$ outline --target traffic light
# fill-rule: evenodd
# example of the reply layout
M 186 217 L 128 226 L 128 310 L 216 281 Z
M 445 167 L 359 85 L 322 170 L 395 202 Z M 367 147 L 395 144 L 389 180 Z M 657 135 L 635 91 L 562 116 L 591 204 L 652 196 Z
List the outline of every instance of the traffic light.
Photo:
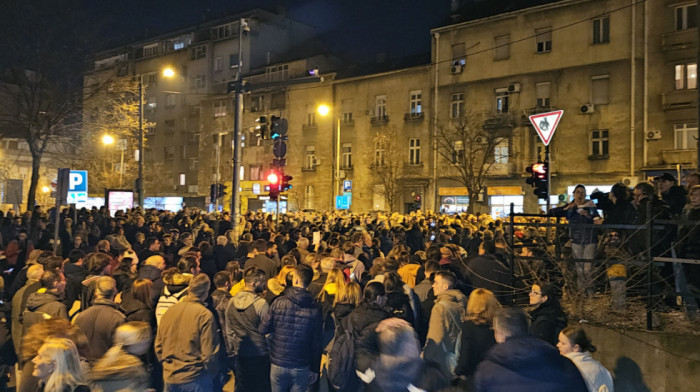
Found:
M 211 202 L 213 202 L 217 199 L 218 195 L 218 184 L 211 184 L 210 187 L 210 198 Z
M 270 119 L 270 138 L 277 141 L 278 139 L 283 140 L 287 140 L 286 134 L 288 126 L 287 121 L 285 118 L 278 117 L 273 115 Z
M 279 196 L 280 188 L 280 176 L 277 172 L 273 171 L 268 174 L 267 178 L 269 185 L 269 196 L 271 201 L 277 201 Z
M 270 131 L 266 116 L 260 116 L 256 121 L 258 124 L 255 129 L 259 131 L 260 138 L 263 140 L 269 140 L 270 138 Z
M 217 198 L 223 198 L 226 194 L 226 187 L 224 184 L 220 183 L 218 183 L 217 186 Z
M 526 168 L 526 171 L 531 174 L 531 177 L 526 179 L 526 182 L 535 188 L 533 193 L 539 198 L 544 199 L 548 199 L 548 163 L 537 162 Z
M 281 183 L 280 188 L 282 192 L 284 192 L 292 188 L 292 186 L 289 182 L 293 179 L 293 177 L 289 175 L 283 175 L 281 181 Z

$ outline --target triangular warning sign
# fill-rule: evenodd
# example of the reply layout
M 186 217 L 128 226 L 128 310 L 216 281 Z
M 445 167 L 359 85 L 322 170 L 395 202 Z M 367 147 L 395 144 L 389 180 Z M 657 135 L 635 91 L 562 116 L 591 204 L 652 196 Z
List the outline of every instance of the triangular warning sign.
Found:
M 558 110 L 552 112 L 542 113 L 528 116 L 530 121 L 534 127 L 543 143 L 547 146 L 550 142 L 553 135 L 564 112 L 563 110 Z

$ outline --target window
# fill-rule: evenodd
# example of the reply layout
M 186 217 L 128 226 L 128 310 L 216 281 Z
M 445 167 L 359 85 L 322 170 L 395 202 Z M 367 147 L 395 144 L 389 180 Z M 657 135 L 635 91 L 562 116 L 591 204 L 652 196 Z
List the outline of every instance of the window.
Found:
M 158 44 L 157 43 L 153 44 L 147 45 L 143 47 L 143 57 L 147 57 L 156 55 L 158 52 Z
M 697 27 L 697 17 L 696 19 L 697 11 L 697 4 L 687 4 L 675 8 L 675 22 L 677 31 L 684 30 Z
M 203 88 L 206 86 L 206 75 L 198 75 L 190 77 L 190 90 L 194 90 L 198 89 Z
M 535 29 L 536 39 L 536 53 L 546 53 L 552 51 L 552 40 L 551 27 L 547 27 L 543 28 Z
M 452 65 L 459 65 L 464 66 L 466 63 L 466 58 L 465 43 L 459 43 L 457 44 L 453 44 L 451 48 L 452 52 Z
M 608 138 L 609 130 L 595 130 L 591 131 L 590 135 L 589 156 L 608 156 L 608 148 L 609 142 Z
M 157 100 L 156 96 L 150 96 L 145 99 L 145 106 L 146 106 L 145 110 L 149 112 L 153 112 L 156 110 L 157 106 Z
M 374 164 L 378 166 L 383 166 L 385 163 L 385 145 L 381 141 L 377 141 L 376 143 L 375 141 L 375 149 Z
M 420 138 L 409 138 L 409 165 L 419 165 L 421 162 L 421 153 Z
M 214 61 L 214 72 L 221 72 L 223 69 L 223 60 L 222 56 L 217 56 Z
M 410 114 L 413 115 L 417 115 L 421 113 L 422 113 L 422 93 L 419 89 L 415 91 L 411 91 L 410 94 Z
M 464 148 L 463 141 L 459 140 L 461 141 L 457 141 L 453 142 L 452 155 L 452 163 L 456 163 L 460 162 L 464 160 Z
M 508 164 L 509 152 L 508 140 L 501 140 L 494 148 L 494 163 L 499 164 Z
M 198 157 L 190 157 L 188 161 L 188 169 L 191 170 L 196 170 L 198 169 L 199 159 Z
M 171 108 L 175 106 L 176 106 L 177 101 L 177 97 L 176 94 L 168 93 L 170 94 L 166 94 L 166 98 L 165 107 L 167 108 Z
M 157 83 L 157 73 L 150 73 L 144 75 L 142 81 L 143 79 L 143 87 L 155 87 Z
M 350 143 L 344 143 L 342 146 L 342 168 L 347 169 L 353 168 L 352 167 L 352 144 Z
M 315 122 L 316 116 L 316 111 L 313 105 L 307 105 L 306 109 L 307 113 L 306 118 L 306 127 L 315 127 L 316 125 L 316 120 Z
M 375 96 L 375 118 L 379 119 L 383 119 L 386 118 L 387 113 L 386 112 L 386 104 L 387 100 L 386 95 Z
M 206 49 L 207 49 L 205 45 L 198 45 L 200 46 L 193 47 L 191 50 L 191 60 L 195 60 L 205 58 L 206 56 Z
M 593 76 L 591 80 L 591 104 L 609 104 L 609 75 L 600 75 L 598 76 Z
M 305 208 L 310 209 L 314 209 L 314 189 L 313 185 L 306 185 L 305 188 L 304 194 Z
M 258 112 L 264 110 L 265 106 L 264 105 L 264 95 L 257 95 L 255 96 L 251 96 L 250 107 L 250 112 Z
M 180 144 L 179 147 L 179 159 L 181 160 L 185 160 L 186 158 L 187 153 L 186 144 Z
M 174 160 L 175 150 L 174 146 L 165 146 L 164 149 L 164 160 Z
M 214 103 L 214 117 L 222 117 L 226 116 L 226 101 L 224 100 L 220 100 L 215 102 Z
M 258 181 L 262 179 L 262 166 L 258 165 L 251 165 L 250 168 L 250 176 L 249 180 L 252 181 Z
M 450 119 L 456 119 L 461 118 L 463 114 L 464 104 L 464 94 L 462 93 L 451 94 L 451 98 Z
M 179 185 L 181 186 L 185 186 L 186 184 L 186 174 L 184 173 L 180 173 L 179 176 Z
M 536 107 L 541 108 L 546 108 L 550 107 L 550 102 L 551 86 L 550 82 L 536 83 Z
M 284 92 L 281 92 L 277 93 L 272 93 L 271 96 L 270 109 L 275 110 L 280 110 L 285 108 L 286 100 L 286 96 Z
M 272 66 L 266 68 L 266 74 L 268 78 L 268 82 L 281 81 L 288 79 L 288 70 L 289 66 L 285 63 L 284 65 Z
M 680 64 L 675 66 L 675 90 L 688 89 L 697 89 L 697 63 L 690 63 L 688 64 Z
M 175 120 L 165 120 L 165 132 L 168 133 L 174 133 L 175 131 Z
M 695 149 L 697 143 L 696 139 L 698 138 L 698 128 L 696 123 L 684 123 L 680 124 L 674 124 L 674 147 L 678 150 Z
M 223 25 L 212 28 L 211 33 L 213 41 L 214 40 L 225 38 L 232 36 L 232 32 L 236 30 L 233 28 L 232 24 L 225 24 L 227 25 Z
M 507 88 L 500 88 L 495 90 L 495 95 L 496 113 L 507 113 L 508 111 L 509 97 Z
M 145 128 L 145 131 L 146 135 L 154 135 L 156 132 L 156 126 L 154 123 L 153 125 Z
M 348 124 L 353 123 L 352 102 L 351 98 L 347 100 L 343 100 L 341 103 L 342 115 L 342 122 L 346 124 Z
M 609 38 L 610 29 L 609 16 L 593 19 L 592 23 L 593 31 L 593 44 L 609 43 L 610 37 Z
M 238 68 L 239 64 L 239 58 L 238 54 L 230 54 L 229 57 L 229 67 L 230 69 L 234 69 Z
M 316 146 L 311 145 L 307 145 L 305 149 L 305 169 L 311 170 L 315 169 L 316 164 L 315 147 Z
M 494 61 L 504 60 L 510 58 L 510 34 L 505 34 L 507 35 L 496 36 L 494 40 L 494 48 L 495 46 L 494 55 Z

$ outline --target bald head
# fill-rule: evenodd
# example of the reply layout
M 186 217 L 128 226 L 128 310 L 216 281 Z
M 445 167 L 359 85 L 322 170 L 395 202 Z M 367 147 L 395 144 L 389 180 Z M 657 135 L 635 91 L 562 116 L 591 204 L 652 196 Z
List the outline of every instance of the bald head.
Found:
M 158 255 L 154 255 L 147 258 L 144 263 L 147 265 L 153 266 L 161 270 L 165 270 L 165 261 L 163 257 Z
M 97 280 L 95 288 L 95 294 L 97 297 L 110 300 L 114 298 L 117 292 L 116 281 L 112 277 L 106 276 L 102 276 Z

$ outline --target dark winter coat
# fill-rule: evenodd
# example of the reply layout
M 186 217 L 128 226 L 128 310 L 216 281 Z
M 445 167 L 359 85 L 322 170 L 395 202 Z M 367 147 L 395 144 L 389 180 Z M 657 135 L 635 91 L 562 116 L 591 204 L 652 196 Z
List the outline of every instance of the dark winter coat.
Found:
M 363 371 L 370 367 L 377 357 L 379 352 L 378 341 L 378 336 L 375 330 L 379 322 L 392 316 L 386 310 L 375 302 L 370 302 L 364 301 L 344 319 L 339 330 L 343 331 L 347 328 L 347 324 L 351 324 L 356 337 L 355 344 L 355 353 L 356 369 Z
M 483 359 L 490 348 L 496 344 L 492 327 L 490 324 L 476 324 L 472 321 L 466 321 L 462 323 L 462 330 L 460 350 L 457 365 L 454 371 L 457 376 L 464 376 L 469 377 L 473 376 L 477 366 Z
M 395 292 L 388 292 L 386 295 L 387 300 L 385 306 L 386 310 L 391 313 L 391 317 L 395 317 L 403 319 L 413 325 L 414 321 L 414 314 L 409 296 L 403 292 L 393 291 Z
M 269 312 L 269 307 L 266 301 L 258 295 L 249 291 L 241 291 L 232 298 L 228 303 L 225 313 L 225 318 L 226 344 L 231 356 L 236 355 L 246 357 L 268 356 L 268 345 L 265 336 L 259 332 L 261 321 Z
M 663 200 L 669 207 L 670 213 L 673 217 L 677 217 L 681 215 L 683 209 L 686 204 L 686 192 L 683 187 L 678 185 L 673 185 L 666 194 L 660 194 Z
M 425 249 L 424 237 L 422 232 L 416 223 L 410 230 L 406 231 L 406 235 L 405 239 L 406 245 L 410 248 L 411 254 L 415 253 L 417 251 Z
M 150 279 L 153 283 L 151 290 L 152 301 L 151 305 L 154 309 L 165 285 L 162 278 L 162 271 L 154 266 L 149 265 L 145 265 L 140 268 L 137 279 Z
M 254 266 L 266 272 L 267 279 L 276 277 L 277 273 L 277 269 L 274 260 L 268 258 L 265 254 L 261 253 L 254 257 L 249 259 L 245 261 L 244 270 Z
M 547 342 L 553 346 L 557 345 L 559 332 L 567 326 L 567 319 L 565 314 L 558 302 L 548 299 L 547 302 L 541 304 L 536 308 L 530 312 L 531 321 L 530 330 L 531 335 L 539 338 Z
M 550 215 L 558 217 L 566 217 L 569 223 L 569 233 L 572 243 L 579 245 L 584 245 L 598 242 L 597 233 L 596 229 L 589 227 L 582 227 L 581 225 L 594 224 L 594 218 L 599 217 L 595 204 L 591 201 L 586 201 L 583 205 L 575 206 L 565 211 L 565 207 L 558 207 L 550 210 Z M 579 209 L 585 209 L 588 214 L 588 217 L 579 213 Z
M 484 360 L 478 365 L 475 375 L 475 392 L 529 392 L 533 391 L 542 392 L 587 392 L 587 387 L 577 367 L 567 358 L 559 354 L 558 350 L 539 339 L 529 336 L 508 338 L 504 343 L 495 345 L 487 354 Z
M 87 271 L 82 265 L 78 265 L 68 262 L 64 263 L 64 274 L 66 279 L 65 294 L 65 302 L 68 308 L 70 309 L 75 301 L 79 301 L 82 289 L 82 282 L 87 276 Z
M 214 257 L 216 268 L 220 271 L 224 270 L 228 262 L 235 260 L 235 248 L 227 246 L 221 245 L 214 245 L 212 252 Z
M 101 358 L 113 344 L 113 336 L 116 329 L 125 322 L 125 316 L 119 309 L 119 305 L 110 300 L 97 298 L 92 306 L 78 314 L 74 320 L 74 324 L 78 326 L 86 335 L 89 343 L 86 357 L 89 362 L 93 362 Z
M 490 290 L 494 293 L 501 304 L 505 304 L 509 303 L 512 291 L 511 286 L 511 275 L 509 267 L 495 257 L 491 255 L 484 254 L 473 258 L 468 261 L 465 273 L 470 286 L 470 291 L 479 288 Z
M 322 317 L 320 307 L 315 302 L 307 290 L 297 287 L 288 287 L 281 296 L 274 300 L 267 315 L 263 317 L 259 330 L 263 334 L 271 334 L 270 343 L 271 350 L 270 355 L 271 363 L 279 367 L 292 368 L 297 368 L 309 366 L 312 370 L 319 369 L 322 349 Z
M 437 368 L 431 365 L 418 358 L 390 364 L 384 363 L 378 360 L 370 367 L 374 372 L 373 378 L 365 388 L 366 392 L 401 392 L 417 390 L 430 391 L 437 391 L 441 390 L 447 386 L 448 382 Z M 410 384 L 413 388 L 409 389 Z
M 68 316 L 66 307 L 57 295 L 41 289 L 37 292 L 33 293 L 28 297 L 26 309 L 23 314 L 23 331 L 27 331 L 31 326 L 47 318 L 68 319 Z
M 121 309 L 126 317 L 125 322 L 140 321 L 148 323 L 150 325 L 155 329 L 156 324 L 154 310 L 141 300 L 135 299 L 130 291 L 126 291 L 122 296 Z
M 12 307 L 11 312 L 11 330 L 12 338 L 16 352 L 19 353 L 21 336 L 23 335 L 23 313 L 26 308 L 27 301 L 29 296 L 41 288 L 41 282 L 32 280 L 27 282 L 13 297 L 11 303 Z

